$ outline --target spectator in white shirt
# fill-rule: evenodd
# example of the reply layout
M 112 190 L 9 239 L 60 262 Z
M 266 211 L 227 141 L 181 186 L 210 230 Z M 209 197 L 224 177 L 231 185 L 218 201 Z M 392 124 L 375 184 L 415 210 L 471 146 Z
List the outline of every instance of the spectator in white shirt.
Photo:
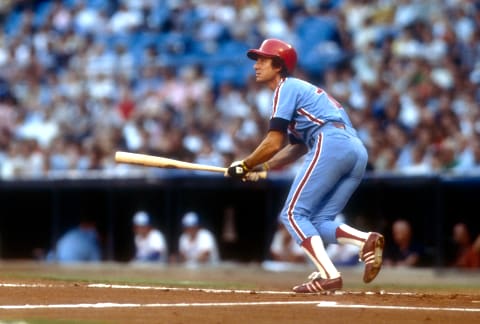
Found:
M 167 261 L 167 254 L 168 252 L 165 237 L 161 231 L 153 227 L 152 222 L 148 213 L 144 211 L 139 211 L 134 214 L 133 220 L 134 234 L 135 234 L 134 239 L 136 251 L 133 262 L 161 262 L 163 263 Z
M 328 255 L 332 261 L 336 266 L 355 266 L 360 264 L 359 255 L 360 250 L 357 246 L 350 244 L 346 244 L 342 245 L 338 244 L 329 244 L 326 249 Z M 345 219 L 345 215 L 341 213 L 336 216 L 335 221 L 342 223 L 346 221 Z
M 179 261 L 187 264 L 187 265 L 210 264 L 216 264 L 219 260 L 219 254 L 216 239 L 213 233 L 207 229 L 201 226 L 199 216 L 196 212 L 187 212 L 184 216 L 182 220 L 183 231 L 179 239 Z
M 282 223 L 278 223 L 278 228 L 274 235 L 272 242 L 270 246 L 270 253 L 271 259 L 275 261 L 295 263 L 306 263 L 307 259 L 304 250 L 297 244 L 292 239 L 284 225 Z

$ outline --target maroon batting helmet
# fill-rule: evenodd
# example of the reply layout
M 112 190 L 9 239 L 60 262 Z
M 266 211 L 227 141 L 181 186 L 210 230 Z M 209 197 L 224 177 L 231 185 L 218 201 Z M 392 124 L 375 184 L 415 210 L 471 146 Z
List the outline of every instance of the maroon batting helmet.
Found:
M 276 39 L 265 39 L 259 49 L 251 49 L 247 52 L 247 56 L 251 59 L 256 60 L 260 56 L 272 58 L 277 57 L 282 61 L 286 68 L 288 73 L 292 73 L 296 66 L 297 62 L 297 54 L 293 46 L 283 41 Z

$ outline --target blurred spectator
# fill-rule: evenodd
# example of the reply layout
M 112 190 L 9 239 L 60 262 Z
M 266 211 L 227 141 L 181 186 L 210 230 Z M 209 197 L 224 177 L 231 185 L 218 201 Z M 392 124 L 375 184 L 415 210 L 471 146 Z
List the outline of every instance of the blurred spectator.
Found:
M 179 261 L 188 265 L 214 264 L 220 261 L 218 247 L 216 239 L 212 232 L 201 225 L 199 215 L 195 212 L 190 211 L 190 212 L 185 213 L 182 219 L 182 226 L 183 230 L 178 241 Z
M 427 150 L 426 147 L 419 143 L 413 145 L 410 150 L 410 162 L 401 168 L 400 171 L 406 175 L 425 175 L 433 172 L 428 160 Z
M 73 26 L 76 32 L 80 33 L 85 35 L 91 33 L 105 33 L 107 30 L 108 19 L 105 16 L 105 12 L 93 7 L 88 5 L 86 1 L 76 1 L 76 4 L 73 10 Z
M 158 229 L 154 228 L 150 215 L 142 210 L 135 213 L 133 219 L 133 225 L 135 249 L 135 256 L 133 260 L 135 262 L 160 262 L 165 263 L 168 259 L 168 251 L 165 238 L 162 232 Z
M 224 167 L 227 163 L 225 157 L 217 151 L 214 150 L 213 145 L 208 138 L 203 137 L 201 140 L 202 145 L 194 161 L 196 163 Z
M 62 0 L 54 0 L 52 10 L 49 16 L 53 26 L 52 27 L 57 31 L 61 32 L 65 32 L 71 27 L 72 21 L 72 13 L 65 5 Z
M 45 0 L 40 2 L 3 0 L 0 5 L 0 15 L 4 28 L 0 33 L 0 140 L 12 146 L 26 138 L 36 138 L 48 162 L 51 154 L 61 156 L 67 153 L 58 152 L 58 141 L 75 141 L 79 147 L 92 147 L 89 143 L 100 139 L 114 147 L 106 149 L 103 143 L 98 159 L 104 159 L 126 142 L 131 150 L 152 151 L 173 157 L 185 156 L 181 143 L 195 131 L 204 135 L 213 144 L 211 156 L 249 151 L 252 142 L 257 142 L 259 117 L 270 115 L 271 93 L 254 82 L 252 65 L 242 65 L 246 50 L 268 36 L 288 39 L 302 49 L 297 72 L 334 94 L 351 113 L 352 119 L 369 151 L 369 172 L 413 175 L 449 173 L 467 175 L 478 173 L 477 144 L 479 134 L 480 26 L 478 22 L 480 6 L 472 1 L 336 1 L 323 2 L 313 1 L 216 2 L 140 1 L 77 1 Z M 18 157 L 17 149 L 1 147 L 0 157 L 6 160 L 28 158 L 30 154 Z M 319 68 L 317 50 L 326 46 L 336 51 L 327 54 L 326 66 Z M 204 149 L 190 152 L 189 160 L 204 159 Z M 220 66 L 231 65 L 237 78 L 219 71 Z M 108 162 L 97 164 L 97 171 L 108 173 Z M 79 164 L 71 167 L 74 171 L 88 172 Z M 313 22 L 321 22 L 321 28 L 311 28 Z M 223 50 L 234 47 L 233 51 L 223 55 Z M 14 172 L 12 178 L 23 174 Z
M 142 15 L 140 11 L 128 8 L 124 3 L 120 3 L 119 7 L 113 14 L 110 18 L 108 22 L 108 26 L 110 31 L 115 34 L 123 34 L 133 32 L 142 24 L 143 20 Z
M 384 254 L 384 265 L 389 266 L 399 266 L 410 267 L 419 266 L 422 260 L 423 253 L 423 249 L 422 245 L 415 241 L 410 222 L 404 219 L 398 219 L 393 222 L 391 229 L 392 241 L 387 244 Z
M 7 15 L 14 2 L 13 0 L 2 0 L 0 4 L 0 23 L 3 25 L 5 18 Z
M 89 218 L 83 218 L 77 226 L 69 230 L 59 238 L 55 246 L 47 255 L 47 261 L 52 262 L 66 263 L 79 262 L 98 262 L 102 260 L 102 251 L 96 226 L 96 222 Z
M 247 117 L 250 109 L 242 91 L 236 87 L 230 82 L 226 82 L 221 84 L 219 88 L 219 92 L 216 103 L 217 103 L 217 107 L 221 113 L 223 118 L 227 120 L 232 119 L 236 117 Z M 236 109 L 232 109 L 233 106 Z
M 464 153 L 463 158 L 456 168 L 456 170 L 459 174 L 470 175 L 480 175 L 480 141 L 477 134 L 471 141 L 466 149 Z
M 470 231 L 465 223 L 459 222 L 454 225 L 452 231 L 452 238 L 454 246 L 454 259 L 451 264 L 451 266 L 459 268 L 480 268 L 480 246 L 473 245 L 474 243 Z M 480 234 L 477 240 L 477 245 L 480 240 Z
M 186 113 L 186 109 L 188 101 L 190 94 L 188 90 L 186 81 L 180 76 L 182 75 L 177 75 L 177 71 L 173 66 L 168 66 L 163 69 L 163 78 L 164 80 L 162 86 L 157 90 L 157 94 L 161 100 L 172 107 L 177 112 L 182 113 Z
M 332 262 L 337 266 L 354 266 L 360 263 L 359 255 L 360 251 L 359 247 L 352 244 L 330 244 L 326 247 L 326 251 Z M 336 216 L 335 221 L 342 223 L 345 223 L 345 217 L 342 213 Z
M 39 178 L 43 177 L 45 173 L 46 163 L 43 152 L 34 138 L 30 140 L 24 140 L 16 142 L 12 142 L 9 147 L 8 155 L 5 157 L 0 165 L 1 177 L 5 179 L 22 178 Z
M 293 240 L 285 227 L 282 223 L 279 223 L 277 229 L 275 233 L 269 249 L 270 255 L 271 260 L 275 261 L 293 263 L 306 263 L 308 259 L 303 249 Z

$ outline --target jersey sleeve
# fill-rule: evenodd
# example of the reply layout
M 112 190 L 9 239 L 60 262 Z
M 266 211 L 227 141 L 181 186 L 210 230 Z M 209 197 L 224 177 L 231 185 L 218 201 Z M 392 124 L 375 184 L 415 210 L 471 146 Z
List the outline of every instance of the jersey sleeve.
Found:
M 279 118 L 284 119 L 290 122 L 294 118 L 294 114 L 296 110 L 297 102 L 297 96 L 298 90 L 295 83 L 288 78 L 281 81 L 279 85 L 276 89 L 274 93 L 273 108 L 272 118 Z

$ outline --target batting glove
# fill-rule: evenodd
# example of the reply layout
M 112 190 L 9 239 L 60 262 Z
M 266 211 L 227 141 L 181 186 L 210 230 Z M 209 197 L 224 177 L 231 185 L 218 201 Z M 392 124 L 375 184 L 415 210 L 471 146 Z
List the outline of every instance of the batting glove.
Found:
M 260 180 L 261 179 L 265 179 L 267 176 L 267 171 L 254 171 L 250 172 L 247 172 L 245 176 L 242 179 L 243 182 L 248 182 L 246 181 L 252 182 L 256 182 Z
M 245 177 L 249 170 L 243 160 L 241 161 L 236 161 L 234 162 L 228 167 L 227 172 L 228 175 L 234 178 L 241 179 Z

